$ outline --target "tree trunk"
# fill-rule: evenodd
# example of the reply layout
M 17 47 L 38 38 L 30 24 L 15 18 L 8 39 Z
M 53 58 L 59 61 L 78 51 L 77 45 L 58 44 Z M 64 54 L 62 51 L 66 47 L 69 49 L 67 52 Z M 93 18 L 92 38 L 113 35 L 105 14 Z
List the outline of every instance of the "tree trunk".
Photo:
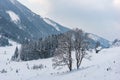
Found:
M 71 46 L 69 49 L 69 70 L 72 71 L 72 59 L 71 50 Z
M 77 64 L 77 69 L 79 69 L 79 60 L 77 58 L 77 63 L 76 66 Z

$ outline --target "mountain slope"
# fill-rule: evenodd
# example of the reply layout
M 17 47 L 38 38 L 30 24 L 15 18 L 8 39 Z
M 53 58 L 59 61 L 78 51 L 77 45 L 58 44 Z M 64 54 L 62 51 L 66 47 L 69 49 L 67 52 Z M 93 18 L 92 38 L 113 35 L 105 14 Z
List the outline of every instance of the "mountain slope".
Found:
M 59 24 L 55 22 L 55 24 L 58 24 L 57 26 L 58 26 L 60 30 L 59 31 L 54 28 L 54 26 L 47 23 L 46 23 L 42 17 L 34 13 L 23 5 L 16 0 L 0 0 L 0 34 L 1 34 L 14 40 L 17 41 L 21 42 L 25 40 L 38 39 L 41 37 L 44 37 L 52 34 L 56 34 L 65 32 L 69 30 L 69 29 L 61 25 L 59 25 Z
M 87 37 L 87 39 L 91 45 L 89 46 L 92 48 L 94 48 L 95 47 L 97 42 L 99 42 L 101 47 L 104 48 L 109 48 L 110 46 L 110 41 L 109 41 L 106 39 L 91 33 L 86 33 Z

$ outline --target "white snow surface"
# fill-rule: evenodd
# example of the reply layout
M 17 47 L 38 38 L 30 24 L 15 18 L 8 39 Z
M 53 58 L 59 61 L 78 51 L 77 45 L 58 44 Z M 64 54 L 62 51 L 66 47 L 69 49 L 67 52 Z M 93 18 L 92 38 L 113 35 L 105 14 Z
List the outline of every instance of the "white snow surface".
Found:
M 58 31 L 60 31 L 60 30 L 56 23 L 53 22 L 47 18 L 44 18 L 44 21 L 48 24 L 52 26 Z
M 73 66 L 73 71 L 69 72 L 68 68 L 66 66 L 60 69 L 53 69 L 52 64 L 52 58 L 46 59 L 41 59 L 37 60 L 29 61 L 24 62 L 24 61 L 19 62 L 11 61 L 11 57 L 14 53 L 16 46 L 20 47 L 20 45 L 14 42 L 12 42 L 13 46 L 4 47 L 0 47 L 0 80 L 120 80 L 120 47 L 118 47 L 107 49 L 102 50 L 101 52 L 97 54 L 93 52 L 89 52 L 89 54 L 83 61 L 81 66 L 79 70 L 78 69 L 77 71 L 75 66 Z M 43 66 L 43 68 L 39 69 L 34 69 L 32 68 L 35 64 L 36 65 L 38 66 L 42 64 Z M 3 69 L 8 72 L 5 73 L 1 73 L 1 72 Z M 73 60 L 74 62 L 76 61 L 74 60 Z M 89 60 L 88 58 L 89 56 Z M 74 52 L 73 53 L 74 55 Z
M 98 40 L 98 37 L 94 36 L 96 35 L 90 34 L 89 33 L 89 38 L 90 38 L 96 41 Z
M 11 3 L 15 4 L 15 0 L 10 0 L 11 2 Z
M 18 15 L 14 12 L 10 10 L 5 12 L 8 13 L 11 19 L 11 21 L 12 21 L 16 24 L 21 21 L 20 20 L 20 19 Z

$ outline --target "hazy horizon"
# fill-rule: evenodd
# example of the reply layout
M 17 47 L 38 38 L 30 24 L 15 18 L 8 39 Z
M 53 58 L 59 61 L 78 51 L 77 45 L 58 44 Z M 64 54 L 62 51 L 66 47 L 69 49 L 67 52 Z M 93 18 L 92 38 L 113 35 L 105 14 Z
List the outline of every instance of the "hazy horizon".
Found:
M 43 17 L 47 17 L 61 24 L 70 28 L 75 28 L 77 27 L 82 29 L 87 32 L 93 33 L 110 40 L 114 40 L 116 38 L 120 38 L 119 36 L 120 26 L 120 0 L 83 0 L 70 0 L 72 1 L 66 0 L 58 0 L 60 1 L 54 0 L 17 0 L 19 1 L 30 9 L 34 12 L 42 16 Z

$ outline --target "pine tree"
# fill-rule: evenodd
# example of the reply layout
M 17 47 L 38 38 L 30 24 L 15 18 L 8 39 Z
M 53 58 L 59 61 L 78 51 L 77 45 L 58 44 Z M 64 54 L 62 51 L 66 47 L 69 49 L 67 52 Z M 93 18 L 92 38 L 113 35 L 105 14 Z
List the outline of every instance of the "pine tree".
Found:
M 18 57 L 19 53 L 18 51 L 18 47 L 16 47 L 14 54 L 11 59 L 11 60 L 16 61 Z

